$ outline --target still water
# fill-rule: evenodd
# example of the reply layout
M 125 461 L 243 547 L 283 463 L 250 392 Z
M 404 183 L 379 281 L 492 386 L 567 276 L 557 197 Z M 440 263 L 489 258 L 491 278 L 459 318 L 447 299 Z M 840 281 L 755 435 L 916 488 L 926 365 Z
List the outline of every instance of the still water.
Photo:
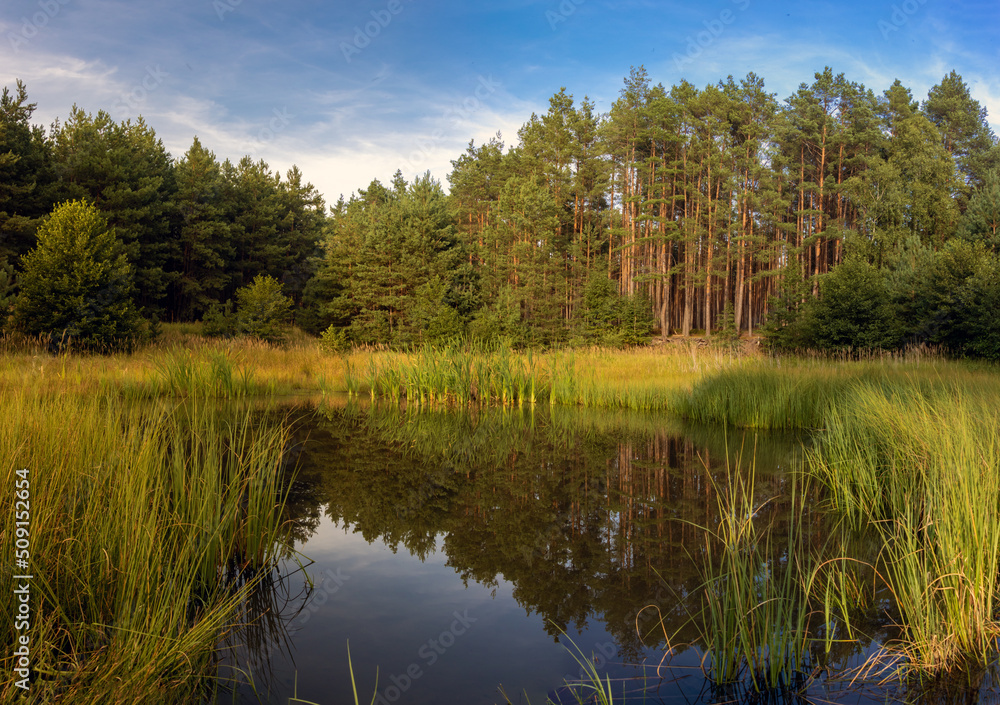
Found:
M 767 529 L 776 564 L 788 559 L 782 540 L 792 520 L 792 474 L 801 466 L 806 437 L 687 427 L 665 416 L 548 408 L 475 411 L 414 411 L 357 404 L 326 403 L 282 412 L 295 426 L 295 442 L 287 458 L 298 470 L 289 501 L 295 551 L 276 580 L 263 624 L 230 636 L 239 646 L 229 664 L 254 673 L 254 688 L 242 685 L 231 697 L 238 702 L 353 703 L 350 663 L 362 702 L 397 703 L 545 703 L 547 698 L 573 702 L 561 686 L 582 676 L 572 645 L 591 658 L 602 680 L 610 678 L 617 702 L 723 702 L 733 694 L 713 692 L 701 671 L 704 655 L 699 629 L 707 528 L 719 524 L 716 490 L 729 474 L 755 468 L 754 522 Z M 868 625 L 869 638 L 821 653 L 814 663 L 855 660 L 880 639 L 878 622 Z M 808 503 L 796 508 L 808 543 L 823 544 L 825 516 Z M 827 700 L 858 701 L 858 692 L 821 679 L 808 691 Z

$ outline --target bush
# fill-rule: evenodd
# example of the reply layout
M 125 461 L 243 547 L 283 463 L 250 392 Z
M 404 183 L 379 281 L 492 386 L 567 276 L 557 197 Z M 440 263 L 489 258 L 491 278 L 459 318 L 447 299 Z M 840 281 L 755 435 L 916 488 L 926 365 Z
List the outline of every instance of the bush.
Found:
M 810 302 L 811 315 L 806 332 L 812 347 L 822 350 L 840 351 L 849 349 L 882 350 L 894 349 L 899 346 L 898 322 L 891 301 L 890 292 L 882 272 L 863 258 L 849 258 L 820 279 L 820 297 Z
M 223 337 L 230 338 L 236 335 L 236 318 L 233 311 L 232 301 L 228 300 L 224 305 L 217 302 L 211 304 L 203 315 L 203 334 L 209 337 Z
M 258 275 L 250 285 L 240 288 L 236 293 L 236 332 L 268 342 L 281 342 L 285 339 L 284 325 L 290 316 L 292 305 L 291 299 L 282 294 L 282 284 L 270 275 Z
M 595 274 L 588 282 L 583 293 L 582 309 L 583 333 L 584 339 L 590 342 L 617 347 L 646 344 L 652 334 L 655 322 L 650 302 L 642 296 L 623 296 L 618 293 L 618 286 L 604 274 Z
M 330 325 L 320 336 L 320 344 L 323 349 L 331 353 L 340 354 L 348 352 L 351 348 L 351 344 L 344 328 L 339 328 L 334 325 Z

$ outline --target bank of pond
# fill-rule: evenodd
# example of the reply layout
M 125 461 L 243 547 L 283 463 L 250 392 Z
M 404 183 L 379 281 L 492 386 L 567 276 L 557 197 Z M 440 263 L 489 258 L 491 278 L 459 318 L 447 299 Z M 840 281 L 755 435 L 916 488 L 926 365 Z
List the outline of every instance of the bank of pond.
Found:
M 256 388 L 249 372 L 223 357 L 205 365 L 176 353 L 147 388 L 128 379 L 88 395 L 7 388 L 0 442 L 8 490 L 0 500 L 5 556 L 27 545 L 28 565 L 0 572 L 0 590 L 30 592 L 27 623 L 15 608 L 0 616 L 6 644 L 28 637 L 30 679 L 22 681 L 14 647 L 0 656 L 3 700 L 12 702 L 465 703 L 879 701 L 970 702 L 993 693 L 998 660 L 1000 540 L 1000 383 L 993 369 L 935 360 L 832 361 L 733 357 L 728 362 L 696 357 L 660 362 L 663 379 L 601 377 L 571 353 L 550 358 L 426 351 L 422 355 L 346 360 L 343 389 L 310 398 L 280 398 Z M 15 513 L 29 510 L 30 541 L 19 545 Z M 607 356 L 607 367 L 638 370 L 635 359 Z M 685 364 L 701 367 L 683 382 Z

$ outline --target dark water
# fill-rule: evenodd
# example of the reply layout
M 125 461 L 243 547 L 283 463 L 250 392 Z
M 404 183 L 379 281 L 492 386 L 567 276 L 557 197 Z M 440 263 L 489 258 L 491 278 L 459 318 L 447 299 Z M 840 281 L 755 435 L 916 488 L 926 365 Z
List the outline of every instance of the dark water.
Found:
M 700 668 L 706 655 L 700 640 L 699 591 L 704 581 L 705 528 L 718 525 L 717 485 L 730 473 L 756 468 L 754 521 L 769 532 L 776 565 L 787 561 L 785 537 L 794 518 L 805 531 L 804 545 L 820 550 L 828 537 L 826 516 L 810 501 L 793 517 L 791 470 L 801 467 L 804 437 L 684 427 L 666 417 L 560 409 L 408 412 L 399 408 L 333 405 L 285 411 L 297 428 L 288 459 L 299 468 L 291 499 L 295 549 L 308 560 L 303 569 L 290 559 L 266 601 L 267 620 L 230 638 L 241 646 L 230 663 L 253 673 L 256 691 L 245 685 L 231 695 L 237 702 L 353 703 L 348 651 L 362 702 L 376 703 L 507 703 L 544 703 L 547 697 L 573 703 L 561 686 L 582 676 L 571 644 L 593 659 L 601 679 L 610 678 L 617 702 L 723 702 L 747 698 L 741 690 L 712 691 Z M 873 612 L 858 637 L 816 652 L 802 671 L 816 674 L 818 666 L 851 667 L 886 637 L 888 618 Z M 856 702 L 892 700 L 889 692 L 816 677 L 804 691 L 811 699 Z M 786 693 L 752 701 L 795 700 Z

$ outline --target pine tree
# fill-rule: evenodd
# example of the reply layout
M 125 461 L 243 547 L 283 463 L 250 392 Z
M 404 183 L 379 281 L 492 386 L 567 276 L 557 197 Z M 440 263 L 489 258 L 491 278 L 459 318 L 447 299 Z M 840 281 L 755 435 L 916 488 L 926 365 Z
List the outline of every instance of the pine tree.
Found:
M 35 243 L 35 231 L 43 217 L 51 212 L 55 199 L 55 176 L 51 162 L 51 148 L 41 128 L 29 123 L 37 104 L 28 102 L 26 86 L 19 80 L 14 94 L 5 86 L 0 97 L 0 260 L 13 260 L 27 253 Z
M 959 225 L 957 235 L 972 242 L 981 242 L 995 252 L 1000 252 L 1000 170 L 993 170 L 984 176 L 982 185 L 973 195 Z
M 85 198 L 102 212 L 121 240 L 135 272 L 137 304 L 155 315 L 162 315 L 165 296 L 178 268 L 179 249 L 175 237 L 176 206 L 174 199 L 176 188 L 171 160 L 161 141 L 144 121 L 116 123 L 104 110 L 92 115 L 74 107 L 67 122 L 57 128 L 53 137 L 55 165 L 64 197 L 74 199 Z
M 982 184 L 988 171 L 1000 166 L 1000 150 L 996 146 L 996 137 L 987 123 L 987 109 L 972 98 L 968 88 L 960 75 L 953 70 L 938 84 L 931 88 L 922 106 L 925 115 L 940 129 L 943 147 L 954 157 L 963 176 L 963 181 L 967 186 L 976 187 Z
M 71 344 L 90 349 L 109 349 L 131 346 L 140 335 L 142 324 L 132 301 L 134 289 L 132 268 L 126 256 L 124 247 L 97 208 L 83 201 L 71 201 L 58 206 L 38 230 L 38 245 L 22 259 L 23 272 L 20 278 L 20 290 L 14 308 L 14 323 L 28 335 L 43 335 L 60 344 Z
M 190 149 L 176 166 L 177 204 L 181 220 L 180 229 L 181 262 L 179 276 L 175 284 L 176 291 L 174 309 L 182 320 L 193 320 L 206 311 L 211 304 L 221 302 L 231 276 L 226 267 L 233 254 L 229 224 L 225 216 L 222 190 L 223 186 L 221 171 L 213 153 L 205 149 L 196 136 Z

